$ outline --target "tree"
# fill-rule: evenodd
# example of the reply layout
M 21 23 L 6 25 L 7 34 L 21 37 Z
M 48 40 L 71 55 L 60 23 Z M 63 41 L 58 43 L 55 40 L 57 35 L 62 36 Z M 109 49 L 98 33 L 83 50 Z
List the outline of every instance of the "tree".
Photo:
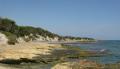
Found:
M 5 19 L 0 19 L 0 30 L 6 31 L 9 32 L 14 32 L 15 26 L 16 26 L 14 21 L 10 20 L 11 19 L 3 18 Z

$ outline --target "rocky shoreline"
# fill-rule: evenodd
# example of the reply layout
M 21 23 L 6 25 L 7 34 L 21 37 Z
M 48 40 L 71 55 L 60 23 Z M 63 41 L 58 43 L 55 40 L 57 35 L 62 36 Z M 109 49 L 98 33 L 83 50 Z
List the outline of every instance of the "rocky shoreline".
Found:
M 107 68 L 111 66 L 113 66 L 113 68 L 112 67 L 108 69 L 113 69 L 114 69 L 116 65 L 117 67 L 118 65 L 119 68 L 120 64 L 111 65 L 109 64 L 106 65 L 100 64 L 96 62 L 84 59 L 87 57 L 91 57 L 96 56 L 96 57 L 103 56 L 105 55 L 100 55 L 100 52 L 99 54 L 94 52 L 86 51 L 76 47 L 71 46 L 67 46 L 58 44 L 50 44 L 47 42 L 24 42 L 26 43 L 21 43 L 14 45 L 0 45 L 1 49 L 0 54 L 0 67 L 1 67 L 0 69 L 40 69 L 38 68 L 45 69 L 84 69 L 88 68 L 97 69 L 103 69 Z M 74 60 L 78 59 L 77 60 L 77 61 Z

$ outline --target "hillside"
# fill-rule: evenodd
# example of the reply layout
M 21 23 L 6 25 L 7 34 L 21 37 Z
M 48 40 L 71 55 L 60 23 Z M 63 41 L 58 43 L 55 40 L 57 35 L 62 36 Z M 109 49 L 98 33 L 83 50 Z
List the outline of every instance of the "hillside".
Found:
M 79 40 L 83 39 L 88 40 L 95 40 L 91 38 L 86 38 L 76 37 L 64 36 L 60 36 L 57 34 L 55 34 L 39 27 L 25 26 L 18 26 L 15 21 L 12 20 L 7 18 L 0 18 L 0 32 L 6 35 L 8 39 L 8 43 L 10 44 L 14 44 L 18 42 L 27 41 L 25 42 L 32 41 L 36 41 L 34 40 L 41 41 L 54 41 L 65 40 L 69 40 L 67 39 L 72 40 Z

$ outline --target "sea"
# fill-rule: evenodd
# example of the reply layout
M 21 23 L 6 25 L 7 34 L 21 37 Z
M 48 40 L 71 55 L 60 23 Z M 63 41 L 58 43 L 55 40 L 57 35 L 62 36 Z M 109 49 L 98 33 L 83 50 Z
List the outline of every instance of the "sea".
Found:
M 120 62 L 120 40 L 100 40 L 94 43 L 74 43 L 69 45 L 76 46 L 77 46 L 81 48 L 82 49 L 92 51 L 98 51 L 96 52 L 100 51 L 98 52 L 105 51 L 111 53 L 109 54 L 104 55 L 106 56 L 94 57 L 89 57 L 86 59 L 91 60 L 92 60 L 97 62 L 105 64 L 110 64 L 108 63 L 112 64 L 110 63 L 116 63 Z

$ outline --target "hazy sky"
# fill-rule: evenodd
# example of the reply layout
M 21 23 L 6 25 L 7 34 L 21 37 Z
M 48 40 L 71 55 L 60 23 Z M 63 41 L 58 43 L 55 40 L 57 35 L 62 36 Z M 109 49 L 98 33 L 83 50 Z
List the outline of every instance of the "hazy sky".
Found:
M 89 37 L 93 37 L 99 39 L 120 39 L 120 0 L 0 0 L 0 16 L 3 17 L 7 17 L 14 20 L 20 25 L 29 25 L 37 27 L 41 27 L 45 29 L 47 29 L 52 32 L 54 32 L 61 35 L 68 35 Z

